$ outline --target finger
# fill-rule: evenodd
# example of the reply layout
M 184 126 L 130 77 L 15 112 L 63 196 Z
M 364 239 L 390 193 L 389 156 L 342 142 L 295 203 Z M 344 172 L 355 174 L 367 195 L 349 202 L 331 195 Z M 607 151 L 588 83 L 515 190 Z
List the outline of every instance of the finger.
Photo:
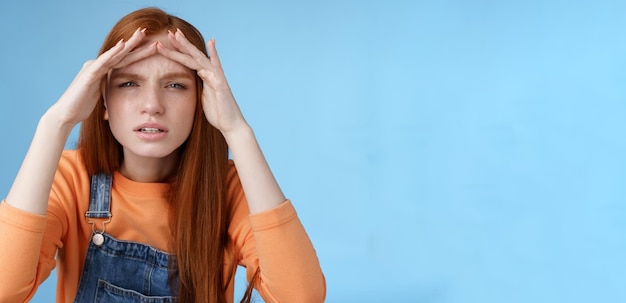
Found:
M 215 38 L 211 38 L 207 43 L 207 47 L 209 54 L 210 57 L 213 64 L 218 67 L 221 68 L 221 62 L 218 55 L 215 44 Z
M 145 34 L 146 28 L 138 28 L 128 40 L 125 44 L 123 51 L 122 51 L 113 57 L 112 60 L 113 65 L 116 65 L 122 60 L 130 53 L 135 50 L 145 38 Z
M 102 63 L 111 61 L 113 57 L 117 56 L 118 55 L 123 51 L 125 46 L 125 43 L 122 38 L 115 46 L 114 46 L 100 55 L 90 64 L 89 65 L 91 66 L 95 64 L 98 65 L 105 65 Z
M 174 34 L 170 32 L 169 38 L 170 36 L 170 41 L 173 41 L 173 45 L 181 51 L 183 51 L 196 58 L 207 58 L 207 54 L 206 54 L 200 50 L 188 40 L 184 34 L 181 30 L 177 28 L 177 30 Z
M 132 51 L 122 58 L 121 61 L 114 65 L 113 68 L 117 69 L 126 66 L 155 54 L 157 53 L 156 41 L 146 46 Z
M 103 53 L 95 59 L 87 61 L 81 69 L 77 78 L 80 78 L 80 75 L 90 75 L 90 78 L 97 79 L 103 77 L 107 72 L 110 69 L 107 62 L 111 62 L 112 58 L 116 56 L 122 52 L 124 48 L 124 43 L 121 39 L 117 44 L 108 50 Z
M 194 59 L 198 61 L 202 66 L 208 67 L 208 64 L 210 64 L 210 58 L 206 54 L 199 50 L 196 46 L 189 42 L 180 29 L 177 29 L 176 33 L 169 32 L 168 35 L 169 40 L 176 49 L 183 53 L 190 55 Z
M 126 42 L 122 39 L 115 46 L 104 52 L 94 60 L 88 64 L 84 66 L 80 73 L 88 74 L 95 78 L 100 78 L 104 76 L 133 49 L 142 41 L 145 36 L 145 29 L 138 28 L 133 34 L 130 39 Z
M 141 42 L 145 37 L 145 32 L 148 28 L 138 28 L 128 40 L 126 43 L 125 51 L 130 52 L 136 48 Z
M 169 48 L 159 41 L 157 43 L 157 49 L 158 53 L 189 68 L 193 70 L 198 70 L 202 68 L 202 67 L 194 58 L 187 54 L 182 53 L 174 49 Z
M 136 45 L 142 41 L 145 36 L 145 29 L 138 28 L 133 34 L 130 39 L 125 43 L 122 38 L 116 45 L 99 56 L 90 66 L 96 74 L 101 76 L 105 74 L 108 70 L 114 66 L 124 58 Z

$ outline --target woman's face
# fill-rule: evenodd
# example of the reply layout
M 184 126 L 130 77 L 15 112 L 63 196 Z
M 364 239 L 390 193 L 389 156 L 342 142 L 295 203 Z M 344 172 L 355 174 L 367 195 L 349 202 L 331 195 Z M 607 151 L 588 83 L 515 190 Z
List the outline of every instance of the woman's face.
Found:
M 185 142 L 189 135 L 193 124 L 197 95 L 196 91 L 195 72 L 184 66 L 157 53 L 146 58 L 121 68 L 112 70 L 107 85 L 105 119 L 108 119 L 111 130 L 117 141 L 123 146 L 124 156 L 124 162 L 163 159 L 171 155 Z M 162 43 L 171 46 L 165 34 L 145 38 L 144 46 L 149 45 L 158 39 Z

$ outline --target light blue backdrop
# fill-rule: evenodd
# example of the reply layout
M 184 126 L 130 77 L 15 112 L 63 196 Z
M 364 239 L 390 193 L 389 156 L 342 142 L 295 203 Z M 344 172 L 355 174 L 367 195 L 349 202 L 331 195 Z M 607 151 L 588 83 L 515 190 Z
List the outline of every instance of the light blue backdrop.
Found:
M 230 83 L 247 119 L 252 124 L 283 189 L 294 202 L 315 245 L 327 279 L 329 302 L 626 302 L 625 220 L 626 216 L 626 121 L 626 6 L 623 1 L 454 1 L 219 1 L 69 0 L 5 2 L 0 12 L 0 128 L 4 132 L 1 153 L 0 196 L 6 196 L 41 114 L 57 99 L 86 60 L 93 58 L 110 27 L 124 14 L 143 6 L 159 6 L 194 23 L 208 38 L 215 37 Z M 35 302 L 49 302 L 54 292 L 54 277 L 41 287 Z

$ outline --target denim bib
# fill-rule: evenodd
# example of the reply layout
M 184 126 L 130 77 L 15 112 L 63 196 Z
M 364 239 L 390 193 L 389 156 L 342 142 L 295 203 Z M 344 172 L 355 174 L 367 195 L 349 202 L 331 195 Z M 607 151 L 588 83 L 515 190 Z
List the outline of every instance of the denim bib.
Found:
M 170 255 L 144 244 L 127 241 L 118 240 L 105 233 L 105 224 L 111 222 L 110 202 L 112 175 L 98 174 L 91 177 L 91 188 L 89 209 L 85 214 L 87 222 L 91 223 L 93 228 L 92 237 L 88 249 L 76 297 L 74 303 L 89 302 L 130 303 L 149 302 L 153 303 L 168 302 L 177 302 L 172 293 L 168 279 L 168 259 Z M 98 230 L 95 219 L 100 219 L 102 228 Z

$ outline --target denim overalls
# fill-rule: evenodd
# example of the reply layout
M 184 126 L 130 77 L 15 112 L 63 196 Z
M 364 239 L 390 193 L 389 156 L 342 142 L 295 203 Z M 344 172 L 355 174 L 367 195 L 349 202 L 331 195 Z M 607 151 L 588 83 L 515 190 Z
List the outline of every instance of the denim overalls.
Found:
M 125 241 L 117 240 L 104 233 L 105 229 L 105 224 L 111 221 L 110 203 L 112 175 L 99 174 L 91 177 L 91 188 L 89 209 L 85 214 L 87 222 L 92 223 L 93 231 L 82 273 L 77 294 L 74 302 L 110 302 L 117 303 L 146 302 L 176 302 L 176 298 L 172 296 L 168 276 L 168 254 L 143 244 Z M 92 218 L 101 219 L 107 219 L 102 224 L 102 229 L 98 231 Z

